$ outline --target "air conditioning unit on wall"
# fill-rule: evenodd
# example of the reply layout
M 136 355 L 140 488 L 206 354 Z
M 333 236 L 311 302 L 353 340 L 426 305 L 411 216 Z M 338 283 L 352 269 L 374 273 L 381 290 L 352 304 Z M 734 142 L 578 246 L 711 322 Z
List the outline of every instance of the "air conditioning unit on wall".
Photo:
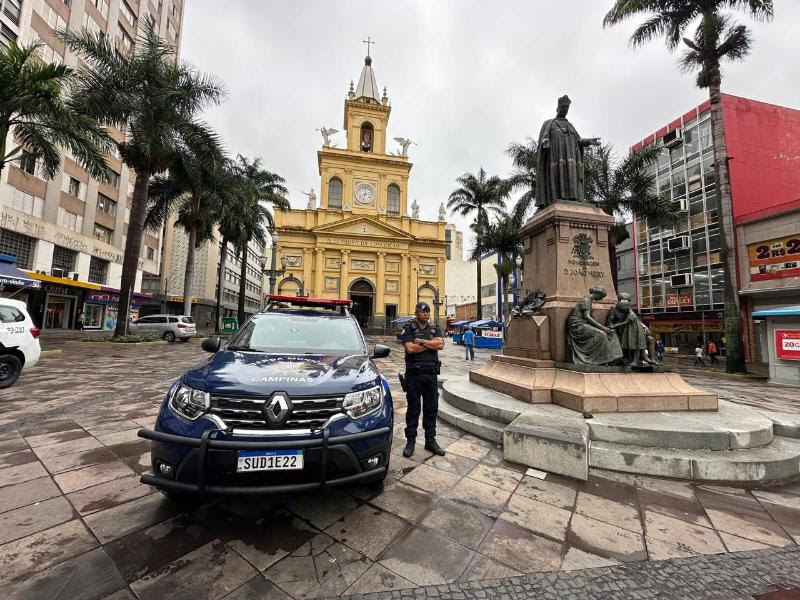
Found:
M 68 278 L 74 280 L 74 281 L 78 281 L 79 279 L 79 273 L 77 272 L 69 272 L 68 274 Z
M 683 274 L 672 275 L 670 281 L 672 288 L 688 287 L 693 285 L 693 275 L 690 273 L 681 273 Z
M 667 249 L 672 252 L 675 252 L 679 251 L 689 249 L 690 243 L 689 236 L 677 236 L 667 241 Z
M 53 277 L 57 277 L 62 278 L 66 275 L 65 274 L 64 270 L 60 268 L 52 268 L 50 274 Z
M 664 146 L 670 148 L 678 145 L 682 143 L 682 129 L 678 127 L 664 135 L 663 140 Z
M 679 205 L 679 211 L 682 212 L 688 212 L 689 207 L 689 203 L 687 198 L 681 198 L 677 200 L 677 201 Z

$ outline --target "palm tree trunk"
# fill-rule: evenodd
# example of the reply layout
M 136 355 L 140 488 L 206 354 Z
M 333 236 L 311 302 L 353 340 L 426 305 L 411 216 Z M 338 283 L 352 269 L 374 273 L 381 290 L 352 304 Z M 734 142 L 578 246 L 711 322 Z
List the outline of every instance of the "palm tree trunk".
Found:
M 618 293 L 618 279 L 617 256 L 616 243 L 615 245 L 614 240 L 609 240 L 608 248 L 611 274 L 614 291 Z
M 196 230 L 190 229 L 189 234 L 185 271 L 183 297 L 183 315 L 191 316 L 192 292 L 195 256 Z
M 136 176 L 132 198 L 131 212 L 122 269 L 116 327 L 115 325 L 114 337 L 123 336 L 126 331 L 132 294 L 136 278 L 136 273 L 140 257 L 141 247 L 148 197 L 148 186 L 151 174 L 149 169 L 136 170 Z
M 224 278 L 224 274 L 226 266 L 227 251 L 228 239 L 223 236 L 220 254 L 219 268 L 215 310 L 215 332 L 221 332 L 222 324 L 221 306 L 223 294 Z
M 503 320 L 505 327 L 509 323 L 510 317 L 510 305 L 508 301 L 508 291 L 509 277 L 505 275 L 502 279 L 502 285 L 503 307 Z
M 737 289 L 737 274 L 735 252 L 731 250 L 734 238 L 732 204 L 728 164 L 728 157 L 723 118 L 719 69 L 718 64 L 709 86 L 713 148 L 714 152 L 714 168 L 716 184 L 717 208 L 720 237 L 720 252 L 723 269 L 724 311 L 724 321 L 726 357 L 726 373 L 746 373 L 742 337 L 742 326 Z
M 482 283 L 481 272 L 481 260 L 482 259 L 478 258 L 477 263 L 477 287 L 476 308 L 477 312 L 476 316 L 476 320 L 482 319 L 482 313 L 481 290 Z
M 249 241 L 248 239 L 244 246 L 242 253 L 239 288 L 238 307 L 238 318 L 240 327 L 244 322 L 245 318 L 245 298 L 246 286 L 247 264 Z

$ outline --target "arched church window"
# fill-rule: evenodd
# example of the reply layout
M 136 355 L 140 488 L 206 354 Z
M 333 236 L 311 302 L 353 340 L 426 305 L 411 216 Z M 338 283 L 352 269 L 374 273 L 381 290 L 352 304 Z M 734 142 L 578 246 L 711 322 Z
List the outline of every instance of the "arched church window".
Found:
M 400 188 L 395 184 L 390 184 L 387 189 L 387 214 L 396 216 L 400 214 Z
M 374 130 L 372 124 L 368 122 L 362 124 L 360 132 L 360 146 L 362 151 L 368 152 L 372 152 L 373 146 L 374 134 Z
M 335 209 L 342 209 L 343 183 L 339 178 L 334 177 L 329 180 L 328 199 L 328 208 Z

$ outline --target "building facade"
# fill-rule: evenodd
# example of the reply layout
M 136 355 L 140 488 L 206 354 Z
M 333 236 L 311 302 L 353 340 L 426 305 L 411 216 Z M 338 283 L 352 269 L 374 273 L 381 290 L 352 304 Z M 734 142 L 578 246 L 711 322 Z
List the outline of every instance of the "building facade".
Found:
M 109 182 L 94 181 L 68 152 L 62 158 L 61 168 L 53 179 L 45 179 L 41 173 L 39 159 L 22 148 L 20 160 L 4 169 L 0 178 L 0 253 L 13 257 L 16 265 L 42 284 L 38 288 L 3 286 L 0 294 L 25 300 L 36 325 L 45 328 L 75 328 L 79 318 L 88 329 L 111 329 L 115 326 L 124 251 L 129 218 L 129 199 L 132 193 L 134 177 L 116 154 L 106 158 L 113 173 Z M 179 52 L 184 0 L 128 2 L 124 0 L 93 0 L 65 2 L 58 0 L 0 0 L 0 43 L 16 42 L 23 45 L 41 41 L 40 55 L 46 61 L 78 67 L 78 59 L 57 36 L 56 31 L 67 28 L 104 33 L 121 52 L 129 52 L 147 22 L 152 22 L 158 32 Z M 143 274 L 159 273 L 160 236 L 144 235 L 131 310 L 134 317 L 148 296 L 140 293 Z M 117 140 L 124 139 L 125 132 L 110 127 L 110 134 Z M 14 148 L 13 132 L 9 137 L 9 148 Z
M 411 314 L 418 299 L 428 301 L 441 319 L 444 315 L 446 241 L 446 224 L 441 213 L 439 221 L 423 221 L 418 216 L 418 208 L 412 205 L 413 215 L 408 217 L 408 180 L 412 165 L 405 153 L 387 154 L 388 123 L 391 109 L 386 92 L 379 94 L 371 59 L 368 55 L 356 87 L 351 86 L 344 104 L 345 148 L 335 148 L 327 142 L 316 155 L 321 189 L 319 207 L 313 195 L 306 210 L 276 211 L 275 224 L 279 239 L 277 250 L 279 257 L 285 258 L 286 272 L 277 282 L 276 293 L 293 295 L 302 293 L 318 297 L 352 299 L 354 314 L 364 326 L 381 328 L 397 317 Z
M 662 338 L 667 346 L 689 350 L 698 342 L 704 343 L 713 340 L 724 349 L 723 318 L 723 278 L 709 103 L 705 102 L 633 146 L 631 151 L 656 142 L 662 147 L 662 153 L 653 167 L 658 193 L 680 203 L 681 216 L 677 225 L 669 230 L 651 227 L 641 219 L 634 219 L 634 234 L 637 301 L 644 320 L 656 337 Z M 733 220 L 756 211 L 775 209 L 797 198 L 800 180 L 800 111 L 724 94 L 722 99 L 731 185 Z M 735 241 L 731 239 L 732 251 L 736 251 Z M 745 322 L 743 327 L 746 331 L 751 325 Z
M 628 234 L 628 238 L 617 245 L 616 250 L 617 295 L 623 293 L 627 293 L 631 296 L 632 303 L 635 307 L 637 299 L 636 288 L 636 273 L 635 264 L 636 258 L 634 242 L 634 235 L 633 222 L 626 224 L 626 230 Z

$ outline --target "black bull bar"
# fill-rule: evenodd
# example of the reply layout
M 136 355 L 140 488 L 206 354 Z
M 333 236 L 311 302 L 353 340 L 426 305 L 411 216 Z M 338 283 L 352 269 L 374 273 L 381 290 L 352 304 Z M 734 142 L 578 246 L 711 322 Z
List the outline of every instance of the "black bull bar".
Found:
M 207 494 L 230 495 L 235 494 L 258 495 L 315 491 L 329 487 L 339 486 L 357 483 L 365 479 L 371 479 L 386 472 L 386 466 L 334 479 L 327 480 L 328 448 L 330 443 L 341 444 L 370 438 L 390 433 L 392 428 L 384 427 L 375 430 L 331 437 L 328 429 L 323 429 L 321 438 L 281 441 L 237 441 L 212 439 L 211 434 L 225 430 L 212 429 L 206 430 L 200 438 L 181 436 L 142 428 L 136 433 L 139 437 L 159 442 L 187 446 L 191 448 L 199 448 L 198 473 L 198 483 L 179 482 L 156 474 L 142 474 L 139 482 L 159 488 L 178 493 L 198 493 L 203 496 Z M 211 485 L 206 484 L 206 457 L 209 449 L 246 450 L 296 449 L 322 447 L 320 481 L 285 485 L 249 486 Z

